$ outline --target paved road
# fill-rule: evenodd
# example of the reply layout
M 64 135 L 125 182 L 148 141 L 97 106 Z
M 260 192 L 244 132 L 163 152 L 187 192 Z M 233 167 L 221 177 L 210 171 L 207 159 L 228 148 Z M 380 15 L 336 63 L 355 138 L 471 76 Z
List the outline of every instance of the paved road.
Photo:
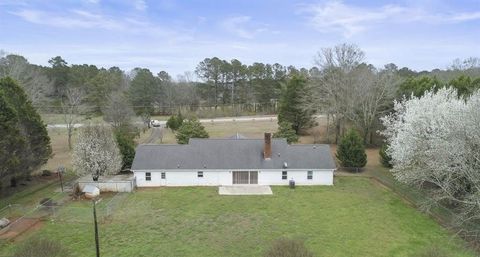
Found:
M 232 122 L 236 122 L 257 121 L 274 121 L 278 120 L 276 115 L 271 115 L 269 116 L 252 116 L 230 117 L 226 117 L 210 119 L 200 119 L 199 121 L 202 123 L 215 123 Z M 50 128 L 65 128 L 68 126 L 65 124 L 48 124 L 47 127 Z M 77 128 L 82 126 L 85 125 L 80 123 L 78 124 L 74 124 L 74 127 Z M 166 122 L 167 121 L 159 121 L 161 125 L 161 126 L 165 126 Z
M 202 123 L 215 123 L 234 122 L 238 122 L 259 121 L 277 121 L 277 116 L 275 115 L 268 115 L 266 116 L 249 116 L 231 117 L 227 117 L 208 119 L 200 119 L 199 121 Z M 48 124 L 47 127 L 50 128 L 67 128 L 66 124 Z M 166 121 L 159 121 L 160 125 L 164 127 L 166 123 Z M 85 124 L 74 124 L 74 127 L 77 128 L 82 126 Z M 316 115 L 317 118 L 324 117 L 326 117 L 326 115 Z

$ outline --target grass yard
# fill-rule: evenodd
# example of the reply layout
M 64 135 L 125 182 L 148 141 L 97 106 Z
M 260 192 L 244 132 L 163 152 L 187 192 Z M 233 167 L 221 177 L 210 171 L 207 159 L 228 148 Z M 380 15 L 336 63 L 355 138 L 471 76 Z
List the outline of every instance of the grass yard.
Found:
M 100 225 L 101 252 L 103 256 L 262 256 L 274 240 L 284 237 L 304 240 L 308 248 L 318 256 L 419 256 L 430 247 L 437 247 L 448 256 L 474 256 L 459 239 L 455 238 L 431 219 L 408 206 L 396 195 L 367 178 L 351 177 L 337 177 L 333 187 L 325 186 L 299 187 L 294 190 L 284 187 L 273 187 L 274 196 L 218 196 L 216 187 L 164 188 L 142 189 L 130 195 L 123 200 L 112 220 Z M 75 256 L 94 256 L 93 224 L 84 222 L 77 223 L 75 218 L 65 221 L 46 222 L 42 228 L 28 235 L 48 238 L 59 241 L 73 252 Z M 91 212 L 85 210 L 92 205 L 87 201 L 70 203 L 71 206 L 80 207 L 77 215 L 91 217 Z M 0 256 L 9 256 L 14 250 L 16 243 L 5 243 L 0 251 Z
M 263 138 L 263 132 L 275 132 L 278 126 L 276 121 L 242 121 L 238 122 L 204 123 L 202 124 L 205 128 L 209 134 L 210 138 L 227 138 L 236 134 L 239 133 L 249 138 L 255 138 L 259 139 Z M 176 144 L 176 140 L 175 135 L 170 129 L 162 128 L 163 136 L 162 143 L 167 144 Z M 143 142 L 149 137 L 153 130 L 145 130 L 145 133 L 141 133 L 140 137 L 136 142 Z M 161 143 L 159 138 L 154 143 Z
M 49 137 L 50 135 L 53 156 L 48 161 L 41 169 L 46 169 L 54 171 L 61 165 L 67 168 L 72 168 L 71 161 L 71 156 L 70 151 L 68 145 L 68 139 L 67 130 L 64 128 L 49 128 L 48 131 Z M 74 143 L 76 132 L 76 128 L 72 139 L 72 143 Z
M 51 197 L 55 194 L 55 190 L 60 187 L 60 183 L 56 175 L 52 175 L 52 176 L 44 178 L 42 177 L 36 178 L 30 182 L 28 182 L 27 186 L 18 186 L 17 191 L 13 194 L 6 197 L 0 199 L 0 209 L 10 204 L 19 204 L 27 208 L 31 209 L 38 205 L 41 200 L 47 197 Z
M 65 118 L 63 114 L 49 114 L 41 113 L 42 120 L 47 124 L 65 124 Z M 92 116 L 80 115 L 76 115 L 75 119 L 75 123 L 103 123 L 103 117 L 101 116 Z
M 241 134 L 249 138 L 253 138 L 262 139 L 264 132 L 276 132 L 278 126 L 276 119 L 271 121 L 247 121 L 235 122 L 213 123 L 204 123 L 205 128 L 209 134 L 211 138 L 227 138 L 236 134 L 237 133 Z

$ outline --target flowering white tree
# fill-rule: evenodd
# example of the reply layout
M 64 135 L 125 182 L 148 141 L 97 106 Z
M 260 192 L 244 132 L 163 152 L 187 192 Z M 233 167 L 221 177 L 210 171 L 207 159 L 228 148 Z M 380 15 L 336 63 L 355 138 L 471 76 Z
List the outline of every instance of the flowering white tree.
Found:
M 109 127 L 98 125 L 96 126 L 87 126 L 81 129 L 76 143 L 73 150 L 73 163 L 75 171 L 78 175 L 92 174 L 93 180 L 97 182 L 99 176 L 107 174 L 114 174 L 118 172 L 122 165 L 122 157 L 116 142 L 113 136 L 112 130 Z
M 393 167 L 392 172 L 396 179 L 407 184 L 418 186 L 430 193 L 432 203 L 441 203 L 458 212 L 459 222 L 480 221 L 480 92 L 476 92 L 469 99 L 458 98 L 456 90 L 443 88 L 436 92 L 427 92 L 424 96 L 400 102 L 395 102 L 394 113 L 381 119 L 386 129 L 380 133 L 385 136 L 389 147 L 386 152 L 391 156 Z

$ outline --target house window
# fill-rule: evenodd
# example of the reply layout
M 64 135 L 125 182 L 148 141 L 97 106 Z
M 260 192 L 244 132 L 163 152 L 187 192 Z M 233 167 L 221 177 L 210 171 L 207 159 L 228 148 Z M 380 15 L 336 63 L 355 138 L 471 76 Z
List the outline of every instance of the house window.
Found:
M 166 179 L 166 175 L 165 172 L 161 172 L 161 179 Z
M 287 171 L 282 171 L 282 180 L 286 180 L 287 178 Z
M 151 172 L 146 172 L 145 175 L 145 180 L 147 181 L 151 181 Z
M 313 171 L 308 171 L 307 174 L 307 179 L 310 180 L 313 178 Z
M 198 179 L 199 178 L 203 178 L 203 171 L 198 171 L 197 174 Z

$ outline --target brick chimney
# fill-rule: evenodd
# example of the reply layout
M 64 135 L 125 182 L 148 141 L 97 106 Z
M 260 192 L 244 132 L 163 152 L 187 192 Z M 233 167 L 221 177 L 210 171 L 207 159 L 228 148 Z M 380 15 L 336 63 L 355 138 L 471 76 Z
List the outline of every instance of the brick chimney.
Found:
M 265 133 L 264 136 L 264 159 L 268 160 L 271 159 L 272 155 L 271 137 L 272 136 L 271 133 Z

